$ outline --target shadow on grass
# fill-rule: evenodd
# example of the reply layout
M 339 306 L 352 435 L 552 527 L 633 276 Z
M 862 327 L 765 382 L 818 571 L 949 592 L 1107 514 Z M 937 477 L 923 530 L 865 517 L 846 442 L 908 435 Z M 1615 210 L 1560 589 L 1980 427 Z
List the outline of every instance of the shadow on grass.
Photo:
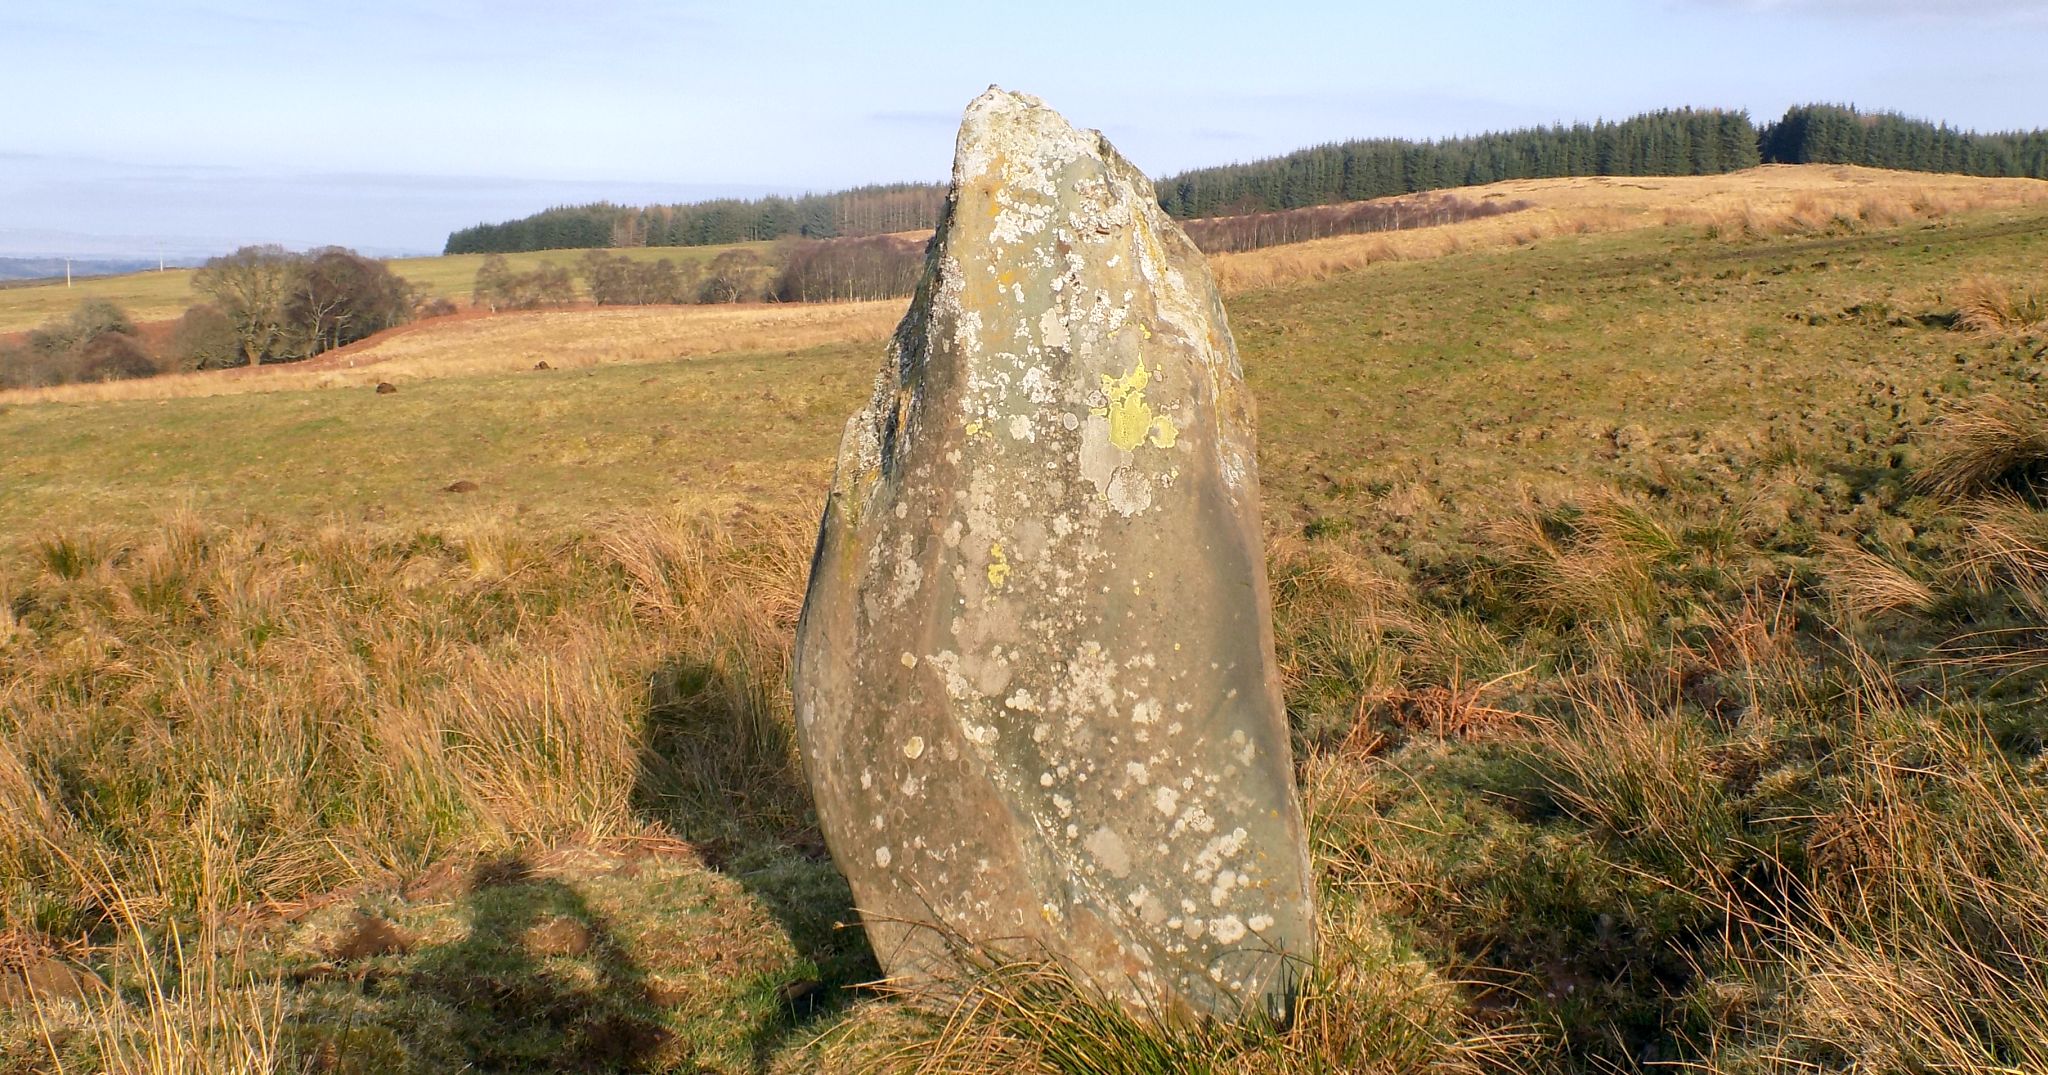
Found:
M 455 1016 L 450 1029 L 472 1069 L 482 1071 L 636 1071 L 665 1068 L 672 1032 L 662 1024 L 644 971 L 612 935 L 608 924 L 569 883 L 535 876 L 523 858 L 486 862 L 473 873 L 466 901 L 468 931 L 462 940 L 426 950 L 406 973 L 410 992 L 439 1001 Z M 576 957 L 577 972 L 548 965 L 548 956 Z
M 772 1053 L 810 1022 L 844 1007 L 852 998 L 851 986 L 878 978 L 881 972 L 853 907 L 851 892 L 825 847 L 782 703 L 786 690 L 779 675 L 761 676 L 738 647 L 709 659 L 678 656 L 649 677 L 640 760 L 632 802 L 637 817 L 659 824 L 696 845 L 708 865 L 735 880 L 775 918 L 815 977 L 783 984 L 783 1021 L 755 1029 L 753 1047 L 757 1066 L 765 1071 Z

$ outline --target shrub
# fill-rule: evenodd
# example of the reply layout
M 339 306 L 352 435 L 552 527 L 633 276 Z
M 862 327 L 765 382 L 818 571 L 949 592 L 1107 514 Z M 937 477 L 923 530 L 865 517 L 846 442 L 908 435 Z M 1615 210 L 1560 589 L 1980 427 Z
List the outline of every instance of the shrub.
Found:
M 110 381 L 154 376 L 161 371 L 156 362 L 150 357 L 136 337 L 121 332 L 102 332 L 76 349 L 78 381 Z
M 576 299 L 574 284 L 568 270 L 545 261 L 528 273 L 514 273 L 501 255 L 489 256 L 479 269 L 473 290 L 473 303 L 491 310 L 508 309 L 532 309 L 544 306 L 569 305 Z
M 104 333 L 135 334 L 136 328 L 125 312 L 112 303 L 104 300 L 92 299 L 85 301 L 68 317 L 60 321 L 49 322 L 28 334 L 28 343 L 31 348 L 46 354 L 58 354 L 86 343 Z
M 593 250 L 585 254 L 578 266 L 591 300 L 601 305 L 630 305 L 675 304 L 688 301 L 693 292 L 699 268 L 695 263 L 687 263 L 681 270 L 667 258 L 649 262 Z
M 171 337 L 168 358 L 178 368 L 195 370 L 224 368 L 241 364 L 242 358 L 239 341 L 232 324 L 219 307 L 209 303 L 202 303 L 188 308 L 181 317 Z
M 732 303 L 757 300 L 770 296 L 769 283 L 772 270 L 757 254 L 748 250 L 727 250 L 713 258 L 706 269 L 706 277 L 699 291 L 699 301 L 706 303 Z
M 138 339 L 133 321 L 120 308 L 104 300 L 87 300 L 68 316 L 50 321 L 30 332 L 22 346 L 0 349 L 0 388 L 42 387 L 84 381 L 100 381 L 152 376 L 161 371 Z
M 790 249 L 785 266 L 774 286 L 777 299 L 787 302 L 851 301 L 911 295 L 921 275 L 924 259 L 924 244 L 914 240 L 885 235 L 865 237 L 796 242 Z

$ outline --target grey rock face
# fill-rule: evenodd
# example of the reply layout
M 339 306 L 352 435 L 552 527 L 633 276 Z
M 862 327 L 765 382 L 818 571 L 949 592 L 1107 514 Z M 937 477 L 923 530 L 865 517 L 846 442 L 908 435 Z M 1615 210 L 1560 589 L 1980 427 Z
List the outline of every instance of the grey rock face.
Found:
M 965 941 L 1019 957 L 1055 957 L 1099 988 L 1130 1003 L 1233 1017 L 1257 1010 L 1283 1015 L 1314 944 L 1313 886 L 1274 660 L 1249 406 L 1221 302 L 1200 253 L 1158 208 L 1151 183 L 1097 133 L 1078 131 L 1036 99 L 993 88 L 969 106 L 959 136 L 950 205 L 930 249 L 924 280 L 892 343 L 870 404 L 846 425 L 798 636 L 794 684 L 799 740 L 826 836 L 886 971 L 913 980 L 945 972 Z

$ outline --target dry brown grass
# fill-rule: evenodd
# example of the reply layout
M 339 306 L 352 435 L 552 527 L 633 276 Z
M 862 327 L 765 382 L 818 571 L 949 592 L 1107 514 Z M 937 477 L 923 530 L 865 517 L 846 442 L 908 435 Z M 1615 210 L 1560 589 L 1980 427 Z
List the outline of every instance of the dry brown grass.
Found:
M 1994 592 L 2006 587 L 2025 601 L 2044 621 L 2048 621 L 2048 514 L 2013 495 L 1997 495 L 1972 506 L 1965 557 L 1961 565 L 1970 581 L 1982 591 Z
M 1986 396 L 1947 416 L 1934 433 L 1928 459 L 1915 477 L 1917 486 L 1927 493 L 1947 499 L 1958 499 L 2003 488 L 2009 491 L 2032 491 L 2048 474 L 2048 417 L 2039 406 L 1994 396 Z
M 908 1020 L 885 1008 L 872 1008 L 828 1034 L 818 1070 L 909 1075 L 1300 1075 L 1342 1072 L 1363 1075 L 1464 1075 L 1509 1070 L 1535 1036 L 1524 1027 L 1485 1024 L 1465 1005 L 1458 985 L 1405 954 L 1374 915 L 1359 907 L 1325 918 L 1318 967 L 1305 969 L 1291 1025 L 1281 1029 L 1254 1015 L 1244 1026 L 1141 1014 L 1093 994 L 1056 963 L 991 958 L 940 993 L 916 995 L 928 1014 Z
M 1937 592 L 1929 582 L 1917 577 L 1893 559 L 1878 554 L 1846 538 L 1831 536 L 1823 539 L 1825 554 L 1822 569 L 1826 590 L 1845 614 L 1860 620 L 1870 620 L 1910 613 L 1925 613 L 1933 609 L 1938 599 Z
M 1974 277 L 1959 286 L 1954 300 L 1957 307 L 1957 326 L 1975 334 L 1988 337 L 2017 336 L 2048 330 L 2048 293 L 2023 288 L 2008 281 L 1992 277 Z
M 1503 182 L 1459 191 L 1466 199 L 1524 200 L 1535 207 L 1499 217 L 1402 232 L 1341 237 L 1210 258 L 1218 283 L 1229 293 L 1324 279 L 1382 262 L 1424 260 L 1468 250 L 1510 247 L 1556 237 L 1670 226 L 1699 227 L 1718 237 L 1755 238 L 1847 228 L 1879 228 L 1973 211 L 2048 203 L 2048 183 L 2027 179 L 1989 179 L 1840 166 L 1772 165 L 1724 175 L 1692 177 L 1587 177 Z
M 519 312 L 424 322 L 309 362 L 244 369 L 183 373 L 143 379 L 0 392 L 0 403 L 93 402 L 370 386 L 384 380 L 400 385 L 420 379 L 529 370 L 543 360 L 554 370 L 649 362 L 718 354 L 799 350 L 830 343 L 883 340 L 902 316 L 903 299 L 839 304 L 611 307 Z
M 38 609 L 0 655 L 0 911 L 9 922 L 93 922 L 114 911 L 151 921 L 172 910 L 286 900 L 328 887 L 418 868 L 453 835 L 482 850 L 574 832 L 602 836 L 635 826 L 628 800 L 642 763 L 652 683 L 665 655 L 684 655 L 720 696 L 696 700 L 722 716 L 698 757 L 668 764 L 666 792 L 691 794 L 708 779 L 689 767 L 719 767 L 718 776 L 788 776 L 784 741 L 759 729 L 779 724 L 788 706 L 781 685 L 809 528 L 790 516 L 768 523 L 653 517 L 612 527 L 603 539 L 541 538 L 504 519 L 406 536 L 332 525 L 300 530 L 214 527 L 175 513 L 150 532 L 118 541 L 57 537 L 5 572 L 2 588 Z M 53 767 L 78 764 L 105 775 L 95 796 L 128 805 L 88 826 L 51 798 Z
M 2048 1070 L 2048 944 L 2048 805 L 2034 776 L 2013 770 L 1978 729 L 1906 705 L 1874 667 L 1858 688 L 1865 718 L 1857 740 L 1846 752 L 1846 795 L 1815 826 L 1814 853 L 1825 869 L 1785 898 L 1801 910 L 1782 921 L 1787 905 L 1758 907 L 1744 917 L 1759 936 L 1779 935 L 1779 943 L 1731 950 L 1728 963 L 1785 987 L 1777 1003 L 1738 1002 L 1758 1018 L 1751 1041 L 1726 1050 L 1724 1063 L 1739 1070 L 1763 1070 L 1770 1057 L 1846 1055 L 1871 1070 L 2018 1072 Z

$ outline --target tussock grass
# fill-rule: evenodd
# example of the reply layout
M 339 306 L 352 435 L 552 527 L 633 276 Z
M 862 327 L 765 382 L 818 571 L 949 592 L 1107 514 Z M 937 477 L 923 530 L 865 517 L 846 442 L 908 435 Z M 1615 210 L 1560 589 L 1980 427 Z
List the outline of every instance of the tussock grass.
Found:
M 1982 336 L 2017 336 L 2048 329 L 2048 293 L 2019 287 L 1995 277 L 1976 277 L 1961 283 L 1956 292 L 1957 327 Z
M 1915 478 L 1919 487 L 1932 495 L 1954 499 L 2001 489 L 2034 495 L 2048 470 L 2048 415 L 2037 405 L 1990 395 L 1948 416 L 1937 433 L 1931 457 Z
M 2015 496 L 1991 496 L 1973 507 L 1969 523 L 1967 555 L 1962 564 L 1974 585 L 1989 593 L 2007 587 L 2048 620 L 2048 514 Z
M 1830 594 L 1848 615 L 1868 619 L 1911 613 L 1926 613 L 1934 610 L 1938 596 L 1933 586 L 1914 575 L 1895 561 L 1865 548 L 1846 538 L 1832 537 L 1823 543 L 1825 584 Z
M 123 944 L 110 962 L 117 979 L 131 980 L 137 1001 L 102 993 L 73 1001 L 39 996 L 32 999 L 34 1018 L 50 1051 L 46 1058 L 56 1070 L 67 1070 L 67 1048 L 59 1047 L 57 1028 L 78 1028 L 90 1044 L 81 1050 L 97 1070 L 114 1075 L 262 1075 L 291 1070 L 286 1043 L 287 1003 L 282 982 L 252 976 L 216 930 L 206 929 L 189 943 L 175 926 L 159 938 L 138 919 L 123 922 Z
M 1258 1014 L 1237 1025 L 1198 1021 L 1169 1013 L 1135 1012 L 1098 996 L 1055 963 L 986 957 L 963 979 L 904 997 L 918 1007 L 912 1019 L 890 1018 L 885 1009 L 870 1009 L 824 1036 L 818 1056 L 830 1069 L 921 1074 L 1027 1072 L 1037 1075 L 1241 1075 L 1320 1072 L 1471 1072 L 1505 1070 L 1536 1037 L 1528 1028 L 1486 1025 L 1461 1003 L 1458 984 L 1434 972 L 1394 940 L 1375 919 L 1348 902 L 1349 911 L 1332 916 L 1323 933 L 1324 954 L 1317 967 L 1307 970 L 1290 1024 L 1281 1028 Z
M 485 850 L 574 833 L 599 837 L 633 828 L 632 777 L 661 705 L 701 705 L 739 717 L 740 728 L 778 725 L 792 584 L 764 578 L 760 601 L 744 560 L 775 555 L 784 575 L 803 564 L 790 540 L 761 549 L 740 533 L 675 520 L 624 525 L 605 539 L 539 538 L 501 522 L 391 536 L 333 527 L 304 531 L 212 527 L 179 515 L 128 541 L 52 537 L 41 548 L 98 548 L 99 555 L 47 555 L 9 575 L 19 641 L 0 651 L 7 728 L 0 738 L 0 897 L 9 920 L 88 928 L 110 914 L 103 892 L 157 912 L 292 899 L 323 888 L 417 869 L 455 841 Z M 685 778 L 712 764 L 723 782 L 761 768 L 784 778 L 791 760 L 773 736 L 716 736 L 722 754 L 650 776 L 649 795 L 680 794 Z M 76 864 L 103 863 L 108 876 L 91 883 L 75 876 Z M 692 654 L 689 668 L 663 670 L 661 654 Z

